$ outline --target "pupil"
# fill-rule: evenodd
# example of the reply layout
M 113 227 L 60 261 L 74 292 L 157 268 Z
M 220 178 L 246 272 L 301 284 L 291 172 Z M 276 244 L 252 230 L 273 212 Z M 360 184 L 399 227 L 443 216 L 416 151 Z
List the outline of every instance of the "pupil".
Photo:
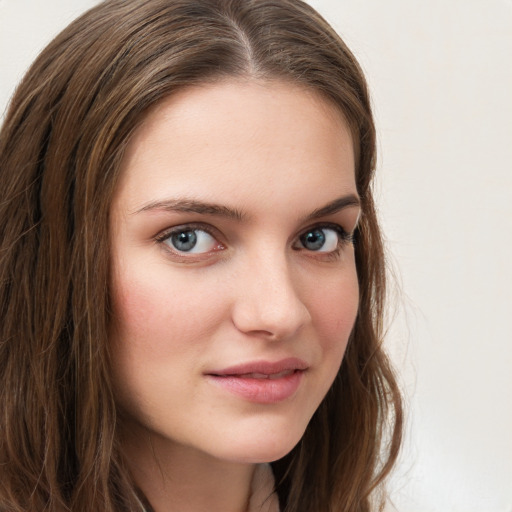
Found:
M 325 243 L 325 236 L 324 232 L 320 229 L 316 229 L 306 233 L 303 237 L 302 242 L 303 246 L 309 250 L 313 250 L 313 251 L 321 249 Z
M 184 251 L 189 251 L 194 248 L 197 242 L 197 234 L 193 231 L 185 231 L 172 235 L 171 239 L 174 246 L 177 250 Z

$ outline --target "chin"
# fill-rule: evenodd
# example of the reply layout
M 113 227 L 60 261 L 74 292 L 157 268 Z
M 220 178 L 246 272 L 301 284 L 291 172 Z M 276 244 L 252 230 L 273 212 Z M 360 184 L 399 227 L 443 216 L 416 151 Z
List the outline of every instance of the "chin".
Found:
M 299 429 L 295 427 L 286 429 L 282 428 L 270 431 L 262 430 L 256 433 L 233 439 L 223 452 L 217 454 L 217 457 L 235 462 L 255 464 L 273 462 L 282 458 L 288 454 L 299 442 L 304 434 L 305 428 Z

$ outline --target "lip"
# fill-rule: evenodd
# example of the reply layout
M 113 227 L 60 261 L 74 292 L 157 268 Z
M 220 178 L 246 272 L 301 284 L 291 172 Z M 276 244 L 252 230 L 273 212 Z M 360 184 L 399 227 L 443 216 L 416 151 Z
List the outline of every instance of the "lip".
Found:
M 289 358 L 274 362 L 266 361 L 254 361 L 207 372 L 206 376 L 210 381 L 231 393 L 239 396 L 250 402 L 265 404 L 269 404 L 281 402 L 293 396 L 299 387 L 304 374 L 308 368 L 307 363 L 297 358 Z

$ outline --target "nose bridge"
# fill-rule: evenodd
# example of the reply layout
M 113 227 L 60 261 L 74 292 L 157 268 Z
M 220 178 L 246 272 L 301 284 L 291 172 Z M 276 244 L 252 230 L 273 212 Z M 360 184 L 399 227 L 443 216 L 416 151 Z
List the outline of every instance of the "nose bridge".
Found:
M 298 276 L 294 273 L 285 251 L 267 249 L 248 257 L 243 270 L 243 282 L 238 291 L 233 312 L 233 320 L 238 329 L 244 332 L 260 333 L 275 339 L 280 339 L 292 335 L 309 319 L 309 311 L 301 299 L 297 280 Z

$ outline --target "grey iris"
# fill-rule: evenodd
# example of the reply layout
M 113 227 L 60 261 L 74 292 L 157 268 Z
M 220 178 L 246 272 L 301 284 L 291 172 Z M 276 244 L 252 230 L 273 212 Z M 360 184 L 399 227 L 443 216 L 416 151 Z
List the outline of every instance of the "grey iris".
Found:
M 300 237 L 301 242 L 304 247 L 305 248 L 312 251 L 316 251 L 322 248 L 326 242 L 326 238 L 325 234 L 322 229 L 314 229 L 309 231 Z
M 177 250 L 185 252 L 192 250 L 195 246 L 197 242 L 197 236 L 195 231 L 182 231 L 171 236 L 171 240 L 173 245 Z

